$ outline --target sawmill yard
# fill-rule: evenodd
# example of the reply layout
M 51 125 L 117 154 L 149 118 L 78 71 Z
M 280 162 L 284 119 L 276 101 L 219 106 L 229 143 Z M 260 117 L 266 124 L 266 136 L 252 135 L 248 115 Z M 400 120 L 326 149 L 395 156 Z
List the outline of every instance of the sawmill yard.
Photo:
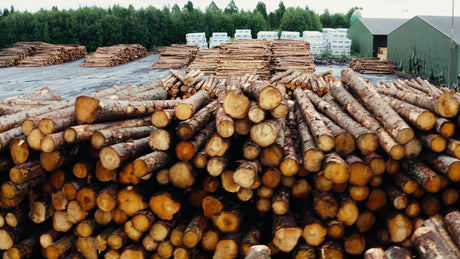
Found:
M 200 49 L 196 46 L 174 45 L 160 48 L 160 54 L 149 54 L 138 44 L 101 47 L 85 59 L 78 59 L 85 51 L 77 46 L 19 43 L 5 52 L 17 54 L 3 57 L 5 68 L 0 68 L 0 191 L 0 249 L 10 258 L 102 258 L 222 258 L 307 258 L 368 258 L 373 259 L 422 257 L 427 258 L 460 258 L 460 139 L 459 94 L 420 78 L 398 78 L 393 62 L 371 58 L 355 59 L 344 65 L 315 65 L 307 41 L 252 39 L 220 44 L 217 49 Z

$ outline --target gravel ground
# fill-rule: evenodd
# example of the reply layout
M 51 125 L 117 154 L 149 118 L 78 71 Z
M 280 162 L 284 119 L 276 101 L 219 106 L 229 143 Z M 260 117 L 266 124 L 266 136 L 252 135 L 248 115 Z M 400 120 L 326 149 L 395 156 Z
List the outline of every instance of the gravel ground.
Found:
M 114 67 L 98 67 L 92 68 L 84 67 L 80 67 L 83 59 L 76 61 L 57 65 L 40 67 L 22 67 L 0 68 L 0 99 L 34 91 L 46 86 L 50 87 L 54 91 L 61 95 L 65 99 L 81 95 L 109 87 L 115 84 L 134 83 L 132 84 L 147 83 L 162 78 L 170 73 L 165 69 L 154 70 L 150 67 L 157 61 L 159 54 L 147 56 L 129 63 Z M 316 74 L 332 69 L 334 78 L 340 78 L 340 73 L 346 65 L 318 65 L 316 68 Z M 374 83 L 380 80 L 392 81 L 398 77 L 394 75 L 361 75 Z

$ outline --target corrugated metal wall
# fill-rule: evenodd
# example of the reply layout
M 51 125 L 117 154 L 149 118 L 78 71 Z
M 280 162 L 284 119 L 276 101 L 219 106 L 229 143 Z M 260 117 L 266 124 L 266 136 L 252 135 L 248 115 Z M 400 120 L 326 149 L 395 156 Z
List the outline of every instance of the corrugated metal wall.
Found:
M 415 17 L 388 35 L 388 59 L 393 61 L 398 70 L 405 71 L 420 76 L 436 83 L 445 84 L 448 78 L 450 47 L 450 39 L 441 33 L 418 17 Z M 457 76 L 459 72 L 459 56 L 460 58 L 458 45 L 454 45 L 451 79 L 451 84 L 457 82 Z
M 348 35 L 347 33 L 348 38 L 352 40 L 352 50 L 358 52 L 367 57 L 372 57 L 373 45 L 373 36 L 369 31 L 364 25 L 361 20 L 356 20 L 348 30 Z

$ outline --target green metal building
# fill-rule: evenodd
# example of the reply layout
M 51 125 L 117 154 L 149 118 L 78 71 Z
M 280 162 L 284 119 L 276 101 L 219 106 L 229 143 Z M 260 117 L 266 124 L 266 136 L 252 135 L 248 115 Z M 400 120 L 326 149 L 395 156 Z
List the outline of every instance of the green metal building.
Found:
M 451 86 L 457 83 L 457 77 L 460 72 L 460 17 L 454 17 L 454 22 L 453 39 L 451 44 L 452 17 L 446 16 L 416 16 L 405 23 L 388 35 L 388 59 L 393 61 L 398 70 L 407 72 L 424 78 L 436 83 Z M 448 80 L 451 83 L 447 84 Z
M 347 37 L 352 40 L 352 44 L 351 49 L 367 57 L 373 57 L 377 56 L 379 46 L 380 47 L 387 47 L 387 36 L 394 30 L 400 26 L 409 20 L 407 19 L 377 18 L 376 18 L 359 18 L 351 24 L 348 30 Z

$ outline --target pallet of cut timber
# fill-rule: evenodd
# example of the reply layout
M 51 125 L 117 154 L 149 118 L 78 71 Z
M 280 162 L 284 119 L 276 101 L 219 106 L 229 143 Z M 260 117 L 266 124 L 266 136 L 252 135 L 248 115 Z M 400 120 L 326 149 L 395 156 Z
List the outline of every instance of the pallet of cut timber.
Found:
M 365 74 L 393 74 L 395 71 L 395 66 L 391 60 L 381 60 L 381 59 L 377 57 L 378 58 L 353 58 L 349 65 L 350 68 L 357 72 Z
M 12 47 L 3 49 L 0 53 L 0 68 L 3 67 L 9 67 L 18 65 L 25 57 L 29 56 L 35 52 L 36 51 L 36 47 L 40 45 L 42 43 L 40 42 L 16 42 Z
M 242 76 L 246 74 L 253 74 L 258 76 L 262 79 L 268 79 L 270 75 L 269 66 L 271 57 L 270 42 L 265 39 L 252 39 L 248 40 L 237 40 L 231 43 L 223 43 L 219 45 L 220 53 L 219 61 L 217 67 L 216 75 L 220 78 L 225 78 L 231 75 L 235 75 Z
M 187 67 L 194 59 L 199 49 L 198 46 L 185 45 L 177 44 L 173 44 L 168 47 L 162 47 L 157 50 L 160 52 L 160 56 L 158 60 L 152 67 L 154 69 L 170 69 L 168 68 L 177 69 L 182 69 Z
M 145 56 L 147 52 L 146 48 L 139 44 L 121 44 L 107 47 L 98 47 L 96 51 L 86 56 L 85 61 L 80 65 L 83 67 L 108 67 L 120 65 Z
M 195 58 L 188 67 L 187 69 L 188 71 L 193 70 L 198 70 L 202 71 L 205 75 L 215 75 L 216 73 L 217 66 L 220 55 L 220 50 L 217 48 L 214 48 L 210 49 L 202 49 L 198 50 L 198 52 Z
M 35 47 L 33 54 L 26 57 L 17 65 L 20 67 L 28 67 L 43 66 L 59 64 L 84 58 L 87 53 L 86 47 L 78 45 L 70 44 L 63 44 L 57 45 L 46 43 L 41 43 Z
M 271 43 L 271 49 L 273 54 L 270 66 L 270 69 L 274 75 L 274 73 L 283 72 L 287 70 L 292 69 L 307 73 L 314 73 L 315 69 L 315 65 L 312 56 L 310 52 L 310 45 L 308 42 L 299 40 L 277 39 Z

